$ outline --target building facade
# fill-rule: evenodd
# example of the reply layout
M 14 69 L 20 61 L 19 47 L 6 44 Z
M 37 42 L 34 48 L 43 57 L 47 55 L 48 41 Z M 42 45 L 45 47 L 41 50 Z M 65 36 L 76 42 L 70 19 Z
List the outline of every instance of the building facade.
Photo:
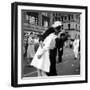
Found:
M 44 31 L 48 29 L 47 28 L 51 26 L 55 21 L 62 21 L 63 25 L 63 29 L 67 31 L 72 36 L 70 37 L 74 38 L 76 33 L 77 34 L 79 35 L 80 33 L 80 13 L 65 12 L 47 12 L 43 11 L 45 12 L 41 11 L 28 11 L 24 10 L 26 11 L 22 11 L 22 19 L 23 21 L 22 25 L 23 23 L 22 27 L 23 25 L 23 30 L 26 31 L 32 31 L 41 33 L 46 32 Z

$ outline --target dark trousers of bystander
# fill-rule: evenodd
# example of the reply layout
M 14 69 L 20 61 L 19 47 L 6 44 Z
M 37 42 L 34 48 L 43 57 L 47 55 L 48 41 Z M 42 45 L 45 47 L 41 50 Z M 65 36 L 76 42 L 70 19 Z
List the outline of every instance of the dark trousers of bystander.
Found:
M 61 50 L 62 51 L 58 50 L 58 62 L 61 63 L 62 61 L 63 49 Z

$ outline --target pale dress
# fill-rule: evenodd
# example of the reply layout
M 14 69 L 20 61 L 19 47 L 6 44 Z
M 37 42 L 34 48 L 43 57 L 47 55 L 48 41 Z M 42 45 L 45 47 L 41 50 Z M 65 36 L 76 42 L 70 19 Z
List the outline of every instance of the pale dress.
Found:
M 73 50 L 74 52 L 75 57 L 77 58 L 78 54 L 79 44 L 79 39 L 75 39 L 73 44 L 74 48 Z
M 34 47 L 34 41 L 31 36 L 30 38 L 29 36 L 28 40 L 28 44 L 27 53 L 27 58 L 33 58 L 35 54 Z
M 39 69 L 45 72 L 49 72 L 50 70 L 50 62 L 49 53 L 49 49 L 53 49 L 55 46 L 55 38 L 57 38 L 57 36 L 53 33 L 51 34 L 47 37 L 46 38 L 43 43 L 44 44 L 43 49 L 40 45 L 39 47 L 30 65 L 31 65 L 37 68 L 38 69 Z M 38 55 L 41 55 L 43 56 L 39 59 L 38 60 Z M 42 54 L 43 54 L 44 55 L 42 55 Z

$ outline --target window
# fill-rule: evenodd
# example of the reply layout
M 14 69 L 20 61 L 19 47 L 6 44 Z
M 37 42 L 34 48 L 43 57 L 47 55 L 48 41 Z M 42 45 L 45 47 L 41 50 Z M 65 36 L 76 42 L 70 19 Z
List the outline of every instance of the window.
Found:
M 38 13 L 32 12 L 27 12 L 26 15 L 26 19 L 28 22 L 28 24 L 33 25 L 38 25 Z
M 67 20 L 67 16 L 65 16 L 64 19 Z
M 70 24 L 68 24 L 68 28 L 70 31 Z
M 29 22 L 31 25 L 35 25 L 35 17 L 33 16 L 29 16 Z
M 73 19 L 73 15 L 71 15 L 71 19 Z
M 68 19 L 70 22 L 70 15 L 68 15 Z

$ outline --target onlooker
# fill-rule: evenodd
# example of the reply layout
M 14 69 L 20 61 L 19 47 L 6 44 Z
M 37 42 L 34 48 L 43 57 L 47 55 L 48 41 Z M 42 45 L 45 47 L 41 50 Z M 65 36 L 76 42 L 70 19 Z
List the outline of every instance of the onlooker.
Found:
M 75 57 L 76 60 L 78 57 L 79 44 L 79 38 L 76 34 L 75 39 L 73 43 L 73 50 Z
M 63 53 L 64 43 L 67 39 L 67 35 L 66 37 L 65 33 L 62 33 L 59 37 L 61 38 L 57 38 L 56 41 L 56 46 L 58 49 L 58 60 L 60 64 L 62 61 L 62 57 Z
M 39 36 L 37 35 L 35 35 L 34 42 L 34 46 L 35 54 L 39 46 Z

